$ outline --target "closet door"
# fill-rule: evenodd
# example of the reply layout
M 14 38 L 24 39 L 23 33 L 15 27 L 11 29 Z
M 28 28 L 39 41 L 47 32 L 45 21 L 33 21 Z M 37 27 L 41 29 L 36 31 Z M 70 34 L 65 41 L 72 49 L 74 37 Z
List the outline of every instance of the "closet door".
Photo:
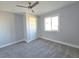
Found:
M 37 28 L 36 24 L 37 26 L 36 21 L 37 23 L 36 19 L 37 20 L 35 16 L 31 15 L 29 15 L 28 18 L 28 30 L 27 28 L 28 32 L 28 36 L 27 34 L 28 38 L 27 36 L 29 42 L 30 41 L 35 40 L 37 36 L 36 37 L 37 33 Z

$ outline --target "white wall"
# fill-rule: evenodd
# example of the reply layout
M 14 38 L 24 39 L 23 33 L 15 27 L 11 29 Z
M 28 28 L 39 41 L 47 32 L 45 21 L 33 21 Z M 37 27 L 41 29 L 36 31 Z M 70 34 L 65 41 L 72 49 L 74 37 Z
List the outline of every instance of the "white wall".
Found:
M 70 6 L 65 7 L 55 11 L 50 12 L 40 16 L 38 19 L 38 24 L 39 28 L 38 26 L 39 37 L 41 35 L 42 36 L 50 39 L 59 41 L 64 42 L 69 44 L 78 45 L 79 45 L 79 3 L 75 4 L 74 4 Z M 54 31 L 48 32 L 44 31 L 44 17 L 48 16 L 52 16 L 57 14 L 59 14 L 59 24 L 60 22 L 59 26 L 60 24 L 59 30 L 61 31 L 57 32 L 52 32 Z
M 24 29 L 23 25 L 24 27 L 23 22 L 23 16 L 21 15 L 8 12 L 0 11 L 0 46 L 13 42 L 20 40 L 22 40 L 24 37 L 24 31 L 23 33 Z
M 15 22 L 14 20 L 15 28 L 15 36 L 17 40 L 24 39 L 24 21 L 23 23 L 24 19 L 24 15 L 15 14 Z

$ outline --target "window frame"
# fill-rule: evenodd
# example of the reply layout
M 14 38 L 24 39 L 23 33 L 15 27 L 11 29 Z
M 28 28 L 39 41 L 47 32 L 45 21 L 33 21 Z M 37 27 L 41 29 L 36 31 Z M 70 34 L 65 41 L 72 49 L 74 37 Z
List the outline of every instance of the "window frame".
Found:
M 49 32 L 59 32 L 60 31 L 59 27 L 60 29 L 60 18 L 59 14 L 55 14 L 57 15 L 48 16 L 44 17 L 44 31 Z M 58 30 L 52 30 L 52 29 L 48 31 L 49 30 L 45 30 L 45 18 L 50 18 L 55 17 L 58 16 Z M 52 21 L 51 23 L 51 28 L 52 26 Z

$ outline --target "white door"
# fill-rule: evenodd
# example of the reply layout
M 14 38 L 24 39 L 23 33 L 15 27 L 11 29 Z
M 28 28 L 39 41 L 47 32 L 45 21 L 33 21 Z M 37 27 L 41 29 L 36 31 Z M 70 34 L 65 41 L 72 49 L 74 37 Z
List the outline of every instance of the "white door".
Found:
M 36 23 L 37 21 L 35 20 L 37 20 L 35 16 L 33 15 L 28 15 L 27 22 L 27 40 L 28 42 L 36 39 L 37 35 L 36 37 L 37 33 L 37 28 Z

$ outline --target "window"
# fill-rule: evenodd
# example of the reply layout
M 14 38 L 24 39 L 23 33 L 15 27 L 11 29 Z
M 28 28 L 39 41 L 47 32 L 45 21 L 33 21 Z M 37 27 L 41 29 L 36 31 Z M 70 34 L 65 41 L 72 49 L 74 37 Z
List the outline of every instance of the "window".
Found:
M 58 31 L 58 16 L 53 16 L 55 17 L 47 17 L 44 19 L 45 25 L 45 31 Z

